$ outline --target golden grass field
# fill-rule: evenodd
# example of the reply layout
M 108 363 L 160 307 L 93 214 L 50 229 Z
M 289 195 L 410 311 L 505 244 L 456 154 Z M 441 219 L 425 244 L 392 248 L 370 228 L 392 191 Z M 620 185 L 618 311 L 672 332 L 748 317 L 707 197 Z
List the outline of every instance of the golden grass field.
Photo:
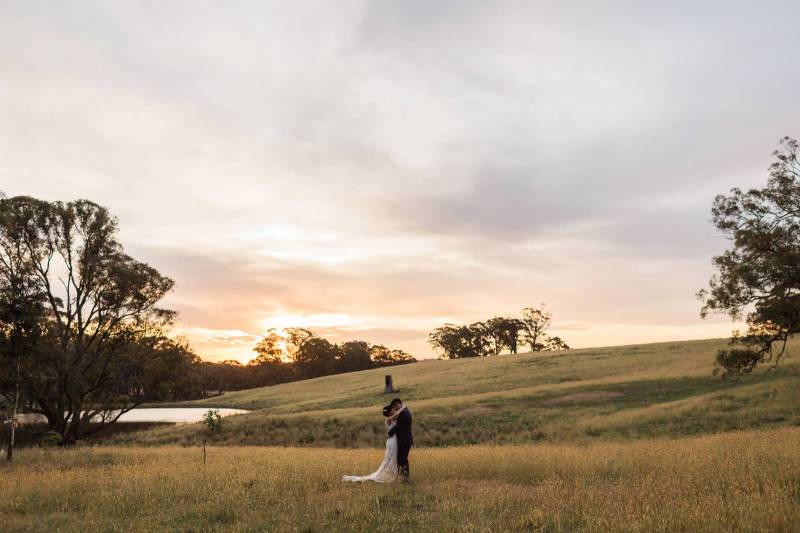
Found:
M 491 357 L 484 359 L 427 362 L 335 376 L 236 393 L 184 405 L 246 407 L 254 412 L 230 417 L 203 466 L 199 425 L 166 426 L 130 432 L 118 431 L 101 445 L 63 449 L 19 448 L 13 465 L 0 465 L 0 530 L 17 531 L 578 531 L 800 531 L 800 369 L 790 356 L 778 369 L 727 382 L 711 375 L 714 354 L 726 341 L 708 340 Z M 379 408 L 390 399 L 382 393 L 383 373 L 391 373 L 414 414 L 415 447 L 411 452 L 412 484 L 343 484 L 341 475 L 370 473 L 381 461 L 385 436 Z
M 219 444 L 343 447 L 381 447 L 384 433 L 380 415 L 381 407 L 392 397 L 383 395 L 383 375 L 390 372 L 414 415 L 415 440 L 419 446 L 447 446 L 471 444 L 527 444 L 541 442 L 579 443 L 601 440 L 624 441 L 632 439 L 697 435 L 726 431 L 800 425 L 800 366 L 791 353 L 798 351 L 798 342 L 790 344 L 790 353 L 780 367 L 771 371 L 761 370 L 733 382 L 712 375 L 714 355 L 726 340 L 705 340 L 513 355 L 446 361 L 425 361 L 410 365 L 345 374 L 227 394 L 185 405 L 250 408 L 257 411 L 229 418 Z M 114 436 L 114 442 L 141 445 L 197 444 L 200 438 L 196 426 L 176 426 Z
M 412 453 L 413 483 L 407 485 L 343 484 L 341 474 L 370 472 L 380 460 L 382 451 L 375 449 L 240 447 L 211 448 L 205 467 L 200 449 L 175 447 L 81 447 L 70 450 L 24 449 L 13 465 L 0 467 L 0 527 L 5 531 L 162 531 L 260 531 L 659 531 L 797 531 L 800 526 L 800 428 L 787 428 L 675 439 L 654 439 L 625 443 L 596 442 L 588 445 L 482 446 L 416 449 Z

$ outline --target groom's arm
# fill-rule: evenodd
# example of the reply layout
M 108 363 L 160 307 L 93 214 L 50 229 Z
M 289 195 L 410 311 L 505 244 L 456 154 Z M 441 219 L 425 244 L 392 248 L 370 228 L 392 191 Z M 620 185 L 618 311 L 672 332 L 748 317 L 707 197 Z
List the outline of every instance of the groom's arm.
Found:
M 407 411 L 404 411 L 399 414 L 396 424 L 390 429 L 388 433 L 388 437 L 393 436 L 399 429 L 408 427 L 408 416 L 409 416 Z

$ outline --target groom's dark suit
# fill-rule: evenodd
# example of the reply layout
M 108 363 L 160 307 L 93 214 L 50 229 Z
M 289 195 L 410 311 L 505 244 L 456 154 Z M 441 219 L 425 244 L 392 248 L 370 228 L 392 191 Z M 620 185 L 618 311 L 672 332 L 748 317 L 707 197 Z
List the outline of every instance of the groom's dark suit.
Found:
M 407 479 L 409 475 L 409 468 L 408 457 L 410 449 L 413 445 L 412 424 L 412 416 L 410 411 L 407 407 L 402 410 L 398 416 L 396 425 L 391 428 L 388 433 L 389 437 L 397 435 L 398 455 L 397 461 L 399 473 Z

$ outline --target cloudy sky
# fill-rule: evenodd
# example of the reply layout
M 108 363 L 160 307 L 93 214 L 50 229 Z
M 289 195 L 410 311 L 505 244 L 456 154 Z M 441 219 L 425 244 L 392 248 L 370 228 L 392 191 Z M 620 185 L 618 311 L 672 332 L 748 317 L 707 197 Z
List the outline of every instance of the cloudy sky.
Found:
M 710 257 L 727 246 L 707 221 L 713 197 L 731 187 L 761 184 L 779 137 L 800 134 L 797 10 L 796 2 L 692 1 L 656 2 L 483 1 L 101 2 L 1 1 L 0 21 L 0 190 L 50 199 L 89 198 L 110 208 L 119 217 L 125 249 L 177 280 L 168 304 L 180 312 L 179 329 L 205 358 L 247 360 L 258 336 L 270 327 L 307 326 L 335 340 L 362 339 L 403 348 L 422 358 L 432 355 L 424 340 L 429 330 L 445 321 L 468 322 L 544 303 L 553 314 L 555 332 L 577 347 L 728 335 L 732 326 L 724 317 L 701 321 L 695 296 L 711 274 Z

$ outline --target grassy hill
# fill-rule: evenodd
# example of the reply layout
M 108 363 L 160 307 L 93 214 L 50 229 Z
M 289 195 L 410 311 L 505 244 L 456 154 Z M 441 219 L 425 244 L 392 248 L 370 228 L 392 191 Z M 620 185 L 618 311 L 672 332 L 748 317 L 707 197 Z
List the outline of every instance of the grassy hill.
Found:
M 366 371 L 229 394 L 192 404 L 252 408 L 253 412 L 228 418 L 222 439 L 208 450 L 208 465 L 200 450 L 179 447 L 199 442 L 198 425 L 171 426 L 113 435 L 111 441 L 135 446 L 81 446 L 70 449 L 27 448 L 19 450 L 14 463 L 0 463 L 0 521 L 8 531 L 98 530 L 353 531 L 795 531 L 800 517 L 800 426 L 800 410 L 800 368 L 790 356 L 781 368 L 728 382 L 711 376 L 713 354 L 726 341 L 710 340 L 516 355 L 471 360 L 422 362 L 389 370 L 415 415 L 416 448 L 412 453 L 412 484 L 342 484 L 341 475 L 370 473 L 381 460 L 385 438 L 379 408 L 390 399 L 382 394 L 384 369 Z M 247 445 L 290 445 L 295 447 L 251 447 Z
M 230 417 L 221 444 L 262 445 L 382 447 L 384 433 L 380 411 L 390 398 L 382 394 L 384 374 L 391 373 L 401 396 L 414 412 L 415 441 L 420 447 L 489 443 L 578 442 L 705 434 L 729 430 L 800 425 L 800 367 L 791 355 L 800 351 L 800 342 L 793 343 L 781 367 L 768 372 L 761 370 L 737 381 L 727 381 L 711 375 L 714 354 L 726 340 L 704 340 L 499 356 L 489 358 L 423 362 L 405 366 L 352 373 L 232 393 L 184 405 L 254 409 L 252 413 Z M 160 428 L 115 437 L 117 443 L 156 444 L 192 444 L 198 441 L 198 427 L 190 425 Z

